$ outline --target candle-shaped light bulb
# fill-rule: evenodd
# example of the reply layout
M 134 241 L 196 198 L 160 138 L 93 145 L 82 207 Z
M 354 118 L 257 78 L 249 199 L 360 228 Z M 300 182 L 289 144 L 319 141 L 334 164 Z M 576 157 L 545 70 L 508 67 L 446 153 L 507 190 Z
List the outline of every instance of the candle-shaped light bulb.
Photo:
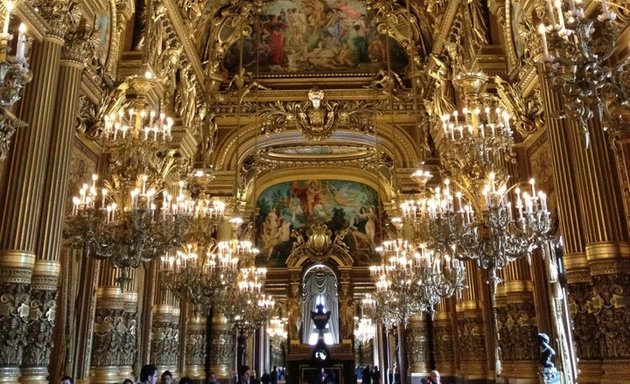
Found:
M 561 0 L 556 0 L 555 2 L 555 6 L 557 10 L 558 14 L 559 24 L 560 30 L 564 30 L 565 29 L 564 18 Z
M 535 179 L 533 178 L 532 177 L 529 181 L 530 185 L 531 183 L 532 191 L 532 196 L 536 196 L 535 185 Z
M 549 55 L 546 34 L 546 29 L 545 25 L 541 23 L 538 28 L 538 30 L 541 36 L 541 40 L 542 44 L 543 52 L 544 57 L 547 58 Z
M 9 28 L 10 16 L 11 13 L 14 8 L 14 4 L 12 1 L 8 1 L 4 3 L 6 10 L 6 12 L 3 27 L 3 34 L 7 35 L 8 33 Z
M 19 30 L 16 52 L 16 56 L 18 60 L 18 62 L 23 63 L 25 62 L 25 41 L 26 39 L 25 34 L 27 29 L 26 24 L 22 23 L 19 25 L 18 32 Z

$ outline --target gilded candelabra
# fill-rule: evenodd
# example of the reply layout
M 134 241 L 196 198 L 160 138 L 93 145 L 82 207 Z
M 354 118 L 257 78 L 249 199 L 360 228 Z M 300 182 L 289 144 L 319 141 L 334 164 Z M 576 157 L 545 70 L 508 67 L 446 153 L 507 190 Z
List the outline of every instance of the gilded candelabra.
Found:
M 152 110 L 150 101 L 143 96 L 156 83 L 152 79 L 134 78 L 130 80 L 132 88 L 143 93 L 128 99 L 124 93 L 118 95 L 113 105 L 118 107 L 103 117 L 98 139 L 108 155 L 109 167 L 103 188 L 97 188 L 98 175 L 93 176 L 91 185 L 86 183 L 74 198 L 72 211 L 66 222 L 66 236 L 73 238 L 75 246 L 84 248 L 89 255 L 111 261 L 114 266 L 123 270 L 118 282 L 124 287 L 129 278 L 129 270 L 137 268 L 144 262 L 154 259 L 180 246 L 189 227 L 195 206 L 187 203 L 180 186 L 180 193 L 174 198 L 168 191 L 168 177 L 180 168 L 179 158 L 169 148 L 173 121 L 162 112 Z
M 383 246 L 378 249 L 381 254 L 383 262 L 380 266 L 370 266 L 371 276 L 376 286 L 376 292 L 372 299 L 365 302 L 372 317 L 380 320 L 386 325 L 392 325 L 396 323 L 406 325 L 411 315 L 425 311 L 434 314 L 434 307 L 442 297 L 449 297 L 465 288 L 464 282 L 465 274 L 463 264 L 455 258 L 443 257 L 427 248 L 426 244 L 415 245 L 411 242 L 403 239 L 397 239 L 383 242 Z
M 9 34 L 9 27 L 10 15 L 14 7 L 12 2 L 9 1 L 4 3 L 7 10 L 4 19 L 4 24 L 2 34 L 0 34 L 0 162 L 4 161 L 8 153 L 12 137 L 15 133 L 17 128 L 24 127 L 25 123 L 19 120 L 12 114 L 8 111 L 15 103 L 21 99 L 24 87 L 32 78 L 32 74 L 29 70 L 27 60 L 25 55 L 27 42 L 26 35 L 26 26 L 21 23 L 18 29 L 18 35 L 15 55 L 9 55 L 10 47 L 9 45 L 13 38 L 13 35 Z
M 550 23 L 538 25 L 543 50 L 542 59 L 547 76 L 563 100 L 563 115 L 578 122 L 583 132 L 586 148 L 589 143 L 589 129 L 586 121 L 595 116 L 600 120 L 605 117 L 614 119 L 607 107 L 609 99 L 616 101 L 621 106 L 627 108 L 630 95 L 630 56 L 611 66 L 609 60 L 614 53 L 620 30 L 615 22 L 617 15 L 609 10 L 606 0 L 601 0 L 601 13 L 595 18 L 588 18 L 580 0 L 554 0 L 546 0 L 547 16 Z

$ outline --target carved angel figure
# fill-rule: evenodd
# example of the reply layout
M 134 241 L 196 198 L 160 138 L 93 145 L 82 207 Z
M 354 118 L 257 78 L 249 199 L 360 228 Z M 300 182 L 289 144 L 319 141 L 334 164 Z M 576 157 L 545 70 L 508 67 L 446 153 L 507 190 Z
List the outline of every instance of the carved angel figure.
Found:
M 234 75 L 228 84 L 226 89 L 228 93 L 240 94 L 239 103 L 242 103 L 245 96 L 250 93 L 254 89 L 265 90 L 269 90 L 270 88 L 264 86 L 254 80 L 253 72 L 246 71 L 246 69 L 241 67 L 238 73 Z
M 522 96 L 522 92 L 516 86 L 509 83 L 499 76 L 495 76 L 494 81 L 496 85 L 497 93 L 508 112 L 514 116 L 518 122 L 517 126 L 520 134 L 528 134 L 534 132 L 541 123 L 542 107 L 536 95 L 533 95 L 527 99 Z
M 365 88 L 369 88 L 381 90 L 384 94 L 392 96 L 395 100 L 399 100 L 398 96 L 401 90 L 405 89 L 404 83 L 398 74 L 392 71 L 388 71 L 381 69 L 374 75 L 371 82 L 369 86 Z

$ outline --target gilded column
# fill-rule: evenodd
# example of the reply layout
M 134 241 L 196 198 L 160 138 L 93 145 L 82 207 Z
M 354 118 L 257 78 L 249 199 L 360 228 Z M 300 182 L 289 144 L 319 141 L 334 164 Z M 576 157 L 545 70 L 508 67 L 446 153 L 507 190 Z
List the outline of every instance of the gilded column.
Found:
M 25 351 L 22 367 L 21 383 L 47 383 L 48 369 L 52 347 L 52 337 L 54 321 L 55 305 L 60 267 L 58 260 L 61 245 L 62 227 L 67 190 L 67 182 L 71 153 L 78 103 L 78 95 L 85 58 L 89 56 L 89 45 L 85 43 L 88 34 L 84 31 L 66 35 L 66 43 L 63 47 L 58 79 L 56 113 L 53 118 L 50 152 L 55 154 L 46 161 L 45 192 L 36 251 L 37 257 L 33 274 L 31 292 L 31 313 L 29 317 L 28 347 Z
M 209 344 L 209 370 L 214 372 L 217 376 L 217 378 L 230 380 L 232 377 L 235 346 L 232 326 L 222 314 L 213 314 L 211 321 L 211 330 Z
M 179 305 L 175 306 L 168 304 L 160 304 L 153 307 L 153 314 L 150 355 L 150 362 L 156 365 L 160 373 L 168 369 L 175 377 L 179 376 L 178 371 L 179 337 L 179 320 L 180 314 Z
M 406 331 L 406 347 L 408 366 L 408 371 L 411 378 L 410 384 L 420 383 L 426 376 L 429 371 L 429 349 L 425 313 L 415 314 L 410 318 Z
M 481 380 L 486 379 L 487 369 L 486 370 L 487 358 L 487 354 L 483 314 L 480 297 L 480 286 L 478 270 L 471 261 L 466 261 L 466 280 L 469 288 L 464 290 L 463 299 L 456 304 L 456 316 L 457 338 L 456 347 L 459 354 L 459 376 L 466 380 Z
M 525 260 L 519 260 L 508 265 L 503 271 L 505 283 L 498 287 L 496 302 L 497 330 L 499 337 L 500 356 L 502 365 L 502 371 L 501 376 L 505 379 L 516 380 L 520 383 L 538 383 L 539 348 L 537 341 L 537 334 L 536 313 L 533 294 L 533 285 L 530 275 L 529 266 Z
M 26 346 L 27 320 L 29 312 L 29 303 L 30 285 L 35 259 L 33 254 L 15 251 L 17 252 L 4 252 L 0 258 L 0 383 L 16 383 L 20 375 L 20 368 L 24 347 Z
M 0 369 L 8 368 L 6 379 L 16 383 L 23 357 L 23 347 L 26 347 L 27 321 L 29 315 L 31 278 L 35 260 L 39 221 L 44 193 L 44 182 L 51 132 L 50 128 L 57 84 L 57 73 L 61 48 L 64 41 L 55 36 L 46 36 L 41 43 L 36 44 L 33 49 L 32 62 L 33 81 L 26 91 L 22 104 L 21 118 L 29 124 L 17 131 L 14 148 L 6 162 L 6 190 L 1 192 L 0 203 L 2 210 L 0 228 L 0 260 L 7 260 L 0 265 L 0 273 L 7 277 L 3 282 L 3 292 L 7 292 L 7 305 L 0 315 L 0 322 L 11 324 L 9 328 L 4 327 L 3 344 L 12 346 L 13 351 L 0 357 Z M 56 270 L 53 268 L 40 267 L 37 271 Z M 50 345 L 49 340 L 39 344 Z M 20 317 L 15 311 L 21 308 Z M 26 272 L 27 267 L 32 270 Z
M 433 321 L 433 347 L 436 369 L 440 372 L 442 377 L 454 377 L 456 373 L 455 368 L 454 341 L 451 319 L 451 314 L 448 310 L 447 299 L 442 299 L 436 310 Z
M 591 143 L 588 149 L 577 145 L 578 129 L 572 129 L 576 146 L 581 203 L 584 214 L 584 231 L 586 242 L 586 256 L 590 273 L 590 281 L 569 286 L 570 306 L 574 321 L 574 334 L 579 357 L 580 381 L 586 383 L 605 381 L 625 382 L 630 384 L 630 379 L 623 381 L 618 378 L 630 378 L 630 333 L 627 329 L 627 322 L 630 318 L 630 311 L 626 304 L 630 298 L 630 279 L 627 272 L 630 267 L 630 248 L 628 228 L 624 213 L 622 190 L 618 174 L 614 166 L 614 156 L 607 137 L 599 121 L 592 119 L 588 121 Z
M 116 280 L 120 272 L 106 261 L 102 265 L 97 294 L 97 303 L 94 321 L 94 330 L 92 342 L 91 356 L 90 383 L 103 384 L 118 383 L 132 376 L 132 369 L 137 351 L 137 322 L 136 318 L 137 296 L 136 292 L 123 292 L 119 286 Z M 131 286 L 135 286 L 135 270 L 131 274 L 132 282 Z
M 186 345 L 185 368 L 185 375 L 191 377 L 192 379 L 199 380 L 205 376 L 204 369 L 206 357 L 206 333 L 207 321 L 205 316 L 200 316 L 191 311 L 188 317 L 188 322 L 186 332 Z

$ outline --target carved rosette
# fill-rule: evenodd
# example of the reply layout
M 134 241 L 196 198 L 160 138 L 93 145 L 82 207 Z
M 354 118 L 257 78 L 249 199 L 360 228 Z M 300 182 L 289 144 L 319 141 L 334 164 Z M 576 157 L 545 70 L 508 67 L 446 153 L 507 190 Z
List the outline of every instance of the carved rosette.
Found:
M 537 342 L 537 329 L 535 323 L 535 305 L 531 302 L 523 302 L 521 303 L 507 303 L 505 306 L 497 307 L 497 322 L 501 351 L 501 358 L 505 361 L 515 361 L 536 360 L 539 355 L 539 350 Z
M 151 351 L 150 361 L 158 366 L 176 366 L 177 364 L 179 345 L 179 325 L 176 321 L 177 319 L 170 313 L 157 313 L 154 318 L 152 326 Z
M 458 349 L 461 361 L 481 361 L 486 359 L 486 350 L 485 346 L 483 320 L 480 313 L 474 313 L 475 317 L 469 316 L 457 319 L 457 327 Z
M 569 285 L 570 295 L 570 308 L 572 317 L 577 353 L 581 360 L 620 359 L 630 359 L 630 330 L 628 326 L 630 322 L 630 314 L 627 307 L 628 297 L 630 290 L 630 277 L 626 274 L 595 275 L 592 279 L 593 284 L 573 284 Z

